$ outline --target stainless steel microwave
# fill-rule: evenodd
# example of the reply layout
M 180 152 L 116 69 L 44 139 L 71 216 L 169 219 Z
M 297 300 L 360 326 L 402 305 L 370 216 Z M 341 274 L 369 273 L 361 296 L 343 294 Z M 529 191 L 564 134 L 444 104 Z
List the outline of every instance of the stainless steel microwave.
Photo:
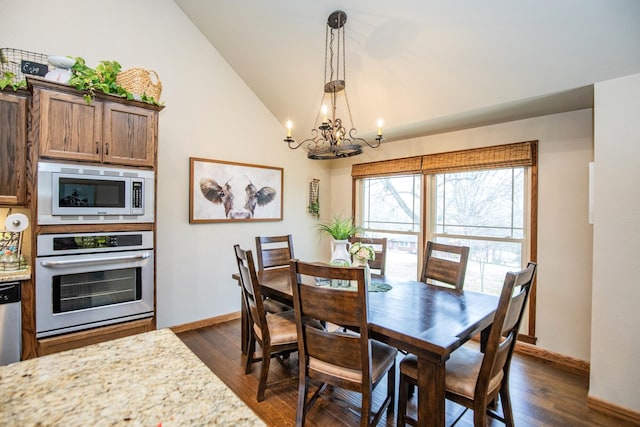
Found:
M 68 164 L 48 162 L 38 162 L 37 208 L 39 224 L 77 224 L 106 223 L 154 222 L 154 195 L 155 175 L 153 171 L 138 169 L 98 166 L 82 164 Z

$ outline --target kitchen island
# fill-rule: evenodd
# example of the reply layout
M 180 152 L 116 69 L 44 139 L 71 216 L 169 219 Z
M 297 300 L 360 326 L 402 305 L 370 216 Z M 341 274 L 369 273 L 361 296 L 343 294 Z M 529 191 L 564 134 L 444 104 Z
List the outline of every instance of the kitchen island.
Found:
M 164 426 L 265 426 L 263 422 L 169 329 L 162 329 L 24 361 L 0 367 L 0 425 L 14 426 Z

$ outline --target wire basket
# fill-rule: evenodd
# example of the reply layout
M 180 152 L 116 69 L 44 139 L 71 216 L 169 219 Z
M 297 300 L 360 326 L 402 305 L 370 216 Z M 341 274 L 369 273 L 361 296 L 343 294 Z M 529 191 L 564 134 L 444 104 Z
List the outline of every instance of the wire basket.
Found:
M 18 232 L 0 231 L 0 272 L 22 270 L 27 269 L 27 262 L 20 252 L 20 246 L 22 232 Z
M 159 102 L 162 89 L 162 84 L 156 72 L 152 70 L 148 70 L 140 68 L 132 68 L 125 71 L 118 73 L 116 77 L 116 84 L 122 87 L 132 94 L 139 96 L 146 95 L 153 98 L 157 102 Z
M 0 48 L 0 74 L 4 75 L 7 71 L 14 74 L 13 83 L 16 84 L 25 79 L 25 75 L 33 75 L 44 76 L 48 71 L 55 69 L 47 60 L 48 55 L 12 48 Z

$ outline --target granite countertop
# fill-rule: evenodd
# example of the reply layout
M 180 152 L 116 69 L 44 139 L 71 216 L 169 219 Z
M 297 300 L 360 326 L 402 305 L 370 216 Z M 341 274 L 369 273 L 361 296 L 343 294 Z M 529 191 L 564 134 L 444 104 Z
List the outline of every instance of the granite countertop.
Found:
M 0 271 L 0 283 L 16 281 L 27 280 L 31 279 L 31 268 L 20 270 L 4 270 Z
M 24 426 L 171 426 L 265 426 L 263 422 L 168 328 L 19 362 L 0 367 L 0 425 Z

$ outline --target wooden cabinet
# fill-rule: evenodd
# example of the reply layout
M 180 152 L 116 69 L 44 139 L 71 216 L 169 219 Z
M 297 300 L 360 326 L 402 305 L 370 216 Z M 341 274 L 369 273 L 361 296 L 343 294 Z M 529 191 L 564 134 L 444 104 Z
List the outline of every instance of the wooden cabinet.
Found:
M 155 166 L 156 142 L 156 126 L 157 114 L 153 111 L 131 106 L 106 101 L 103 105 L 103 162 L 108 163 L 123 164 L 137 166 Z
M 154 171 L 156 167 L 158 131 L 158 116 L 163 107 L 138 101 L 130 101 L 116 96 L 97 93 L 89 105 L 84 98 L 85 93 L 69 86 L 35 77 L 28 76 L 27 81 L 30 91 L 31 100 L 26 111 L 24 107 L 21 114 L 28 119 L 28 134 L 23 130 L 21 135 L 27 142 L 29 163 L 35 166 L 29 170 L 22 162 L 18 169 L 27 174 L 28 180 L 26 203 L 32 214 L 32 218 L 36 218 L 38 198 L 37 163 L 41 160 L 59 160 L 67 163 L 117 165 Z M 23 287 L 22 305 L 23 309 L 22 324 L 23 358 L 30 358 L 155 329 L 155 317 L 106 326 L 40 339 L 36 338 L 36 297 L 35 284 L 38 279 L 35 270 L 28 287 Z M 37 237 L 42 234 L 65 233 L 83 233 L 155 230 L 155 223 L 63 224 L 52 224 L 40 225 L 35 220 L 32 227 L 31 246 L 37 254 Z M 0 175 L 5 173 L 4 151 L 0 148 Z M 4 118 L 0 118 L 0 136 L 4 131 Z M 5 110 L 0 105 L 0 114 L 5 114 Z M 4 178 L 0 176 L 1 181 L 4 189 Z
M 157 135 L 157 112 L 159 107 L 137 102 L 117 102 L 108 100 L 107 97 L 97 97 L 88 105 L 80 92 L 68 92 L 60 88 L 51 88 L 47 82 L 32 83 L 34 90 L 34 118 L 38 123 L 37 142 L 39 146 L 39 157 L 46 158 L 93 162 L 145 167 L 155 167 Z
M 102 162 L 102 102 L 93 102 L 89 106 L 81 96 L 47 90 L 40 90 L 37 105 L 34 101 L 34 109 L 39 107 L 39 114 L 33 118 L 39 124 L 39 133 L 38 140 L 40 157 L 96 162 Z
M 27 121 L 27 96 L 19 93 L 0 91 L 0 205 L 24 205 L 26 201 L 26 172 L 27 168 L 26 155 Z

